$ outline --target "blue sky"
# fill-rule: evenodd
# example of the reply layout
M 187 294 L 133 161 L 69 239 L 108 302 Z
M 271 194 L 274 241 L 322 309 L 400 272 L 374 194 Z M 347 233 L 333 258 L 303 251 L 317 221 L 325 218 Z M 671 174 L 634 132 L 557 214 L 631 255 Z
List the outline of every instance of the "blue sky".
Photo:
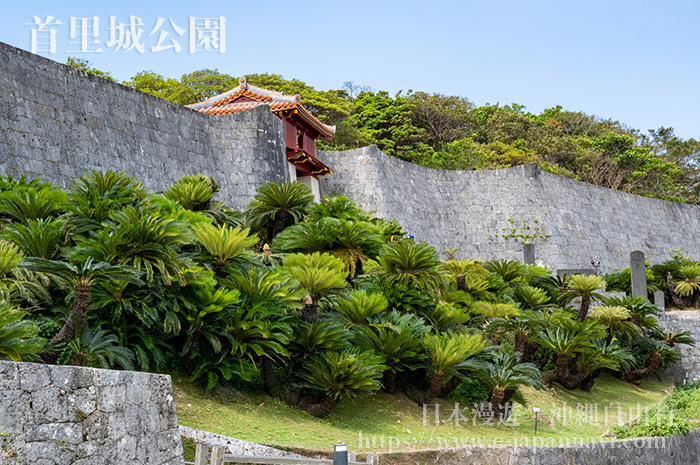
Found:
M 56 54 L 41 54 L 62 63 L 71 55 L 87 59 L 122 81 L 145 68 L 173 78 L 206 66 L 237 76 L 249 73 L 274 73 L 304 81 L 318 89 L 340 88 L 346 80 L 393 93 L 410 89 L 465 97 L 477 104 L 518 102 L 534 113 L 559 104 L 568 109 L 618 120 L 642 130 L 672 125 L 680 137 L 700 139 L 700 2 L 684 1 L 455 1 L 439 0 L 425 1 L 357 0 L 349 2 L 275 0 L 211 2 L 176 1 L 162 2 L 129 1 L 111 2 L 61 1 L 4 2 L 0 25 L 0 41 L 29 50 L 32 16 L 52 15 L 64 24 L 56 27 Z M 189 18 L 222 17 L 226 18 L 226 53 L 188 52 Z M 108 39 L 109 16 L 115 16 L 118 22 L 127 22 L 131 14 L 143 19 L 145 53 L 113 51 L 103 46 Z M 70 46 L 70 18 L 100 18 L 98 38 L 106 51 L 99 53 L 65 53 Z M 146 38 L 160 16 L 187 30 L 179 40 L 183 51 L 150 52 L 158 33 Z

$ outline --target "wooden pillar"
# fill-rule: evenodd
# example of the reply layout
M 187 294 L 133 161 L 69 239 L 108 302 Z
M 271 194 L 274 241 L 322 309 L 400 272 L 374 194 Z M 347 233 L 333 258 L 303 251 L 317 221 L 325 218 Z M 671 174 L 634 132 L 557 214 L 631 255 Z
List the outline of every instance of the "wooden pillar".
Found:
M 221 446 L 214 446 L 212 451 L 211 460 L 211 465 L 223 465 L 224 463 L 224 455 L 226 450 L 225 447 Z
M 197 443 L 194 462 L 194 465 L 207 465 L 208 461 L 209 447 L 206 445 L 201 443 Z

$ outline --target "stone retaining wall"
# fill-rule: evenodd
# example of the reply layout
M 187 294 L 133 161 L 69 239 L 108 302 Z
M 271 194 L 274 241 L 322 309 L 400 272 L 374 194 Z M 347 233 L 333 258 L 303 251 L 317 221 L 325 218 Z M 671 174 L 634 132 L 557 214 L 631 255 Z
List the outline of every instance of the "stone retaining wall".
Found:
M 544 439 L 538 440 L 534 448 L 530 439 L 529 446 L 474 446 L 401 454 L 399 462 L 392 460 L 392 454 L 385 456 L 391 464 L 400 463 L 404 465 L 579 465 L 687 465 L 699 463 L 700 455 L 700 428 L 692 431 L 686 436 L 676 436 L 656 438 L 638 438 L 612 442 L 601 442 L 563 446 L 542 446 L 548 442 Z M 380 456 L 380 465 L 384 457 Z
M 535 244 L 535 261 L 552 269 L 590 268 L 591 261 L 600 261 L 601 273 L 628 267 L 630 252 L 640 249 L 653 264 L 669 260 L 669 249 L 681 248 L 683 253 L 696 260 L 700 259 L 700 207 L 646 198 L 608 189 L 543 172 L 534 164 L 489 171 L 451 171 L 426 168 L 387 156 L 374 146 L 342 152 L 319 152 L 319 158 L 333 168 L 335 173 L 320 180 L 321 194 L 344 193 L 363 208 L 376 211 L 376 216 L 399 221 L 417 240 L 430 242 L 441 252 L 448 248 L 459 248 L 457 258 L 523 260 L 524 242 Z
M 41 177 L 65 188 L 73 178 L 93 169 L 123 171 L 138 178 L 148 190 L 158 191 L 165 189 L 183 175 L 201 173 L 213 176 L 222 186 L 216 197 L 235 208 L 244 208 L 255 193 L 255 189 L 264 181 L 285 181 L 290 179 L 289 164 L 286 160 L 283 123 L 264 106 L 233 115 L 211 116 L 184 107 L 10 46 L 0 42 L 0 173 Z
M 0 465 L 97 465 L 183 465 L 182 448 L 170 377 L 166 375 L 76 367 L 0 361 Z

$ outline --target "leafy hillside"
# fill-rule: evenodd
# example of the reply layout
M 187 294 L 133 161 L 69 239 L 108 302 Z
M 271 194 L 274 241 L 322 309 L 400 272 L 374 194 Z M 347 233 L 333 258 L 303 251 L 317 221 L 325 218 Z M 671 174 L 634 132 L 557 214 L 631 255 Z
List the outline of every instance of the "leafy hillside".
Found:
M 534 115 L 519 104 L 474 106 L 467 98 L 408 90 L 395 95 L 347 82 L 342 89 L 320 91 L 301 81 L 268 74 L 248 74 L 248 82 L 264 88 L 301 95 L 303 103 L 323 122 L 338 126 L 332 143 L 320 142 L 319 146 L 340 151 L 376 143 L 387 154 L 428 167 L 463 170 L 500 168 L 535 162 L 544 170 L 605 187 L 651 197 L 691 203 L 700 203 L 700 142 L 694 139 L 684 140 L 674 135 L 673 129 L 663 127 L 646 132 L 627 127 L 624 123 L 564 109 L 559 105 Z M 206 69 L 183 75 L 178 81 L 150 71 L 140 72 L 122 84 L 177 103 L 188 104 L 204 100 L 238 85 L 237 77 Z M 109 73 L 92 69 L 86 61 L 70 59 L 69 65 L 109 78 Z

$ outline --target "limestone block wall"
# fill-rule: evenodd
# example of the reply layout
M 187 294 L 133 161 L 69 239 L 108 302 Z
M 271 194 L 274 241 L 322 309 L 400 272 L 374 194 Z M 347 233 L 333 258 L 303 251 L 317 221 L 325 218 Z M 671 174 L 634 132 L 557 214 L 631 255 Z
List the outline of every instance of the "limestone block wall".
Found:
M 201 172 L 212 176 L 223 186 L 217 197 L 236 208 L 243 208 L 254 194 L 257 186 L 265 181 L 286 181 L 291 177 L 285 154 L 283 123 L 264 106 L 234 115 L 210 116 L 77 70 L 0 42 L 0 173 L 42 177 L 64 187 L 74 178 L 92 169 L 122 171 L 139 178 L 147 189 L 162 190 L 183 175 Z
M 377 216 L 398 221 L 418 240 L 430 242 L 442 251 L 448 248 L 459 248 L 458 258 L 523 260 L 523 242 L 535 243 L 535 260 L 551 269 L 589 268 L 591 260 L 600 261 L 602 273 L 629 266 L 629 253 L 635 250 L 643 251 L 652 264 L 670 259 L 669 250 L 680 247 L 685 254 L 700 260 L 700 208 L 627 194 L 543 172 L 533 164 L 493 171 L 451 171 L 426 168 L 388 156 L 374 146 L 343 152 L 318 152 L 319 158 L 334 169 L 335 174 L 320 179 L 321 194 L 343 193 L 364 208 L 376 211 Z
M 653 465 L 685 465 L 697 463 L 700 456 L 700 429 L 695 429 L 685 436 L 680 435 L 654 438 L 638 438 L 612 442 L 597 442 L 581 444 L 574 438 L 568 439 L 576 445 L 548 446 L 552 439 L 556 442 L 562 441 L 566 443 L 567 438 L 527 438 L 527 443 L 523 442 L 516 446 L 471 446 L 420 452 L 402 455 L 402 463 L 408 465 L 587 465 L 621 465 L 626 464 Z M 383 463 L 380 455 L 379 463 Z M 507 442 L 509 438 L 503 438 Z
M 677 346 L 682 355 L 681 361 L 676 365 L 668 368 L 667 372 L 677 377 L 680 381 L 691 382 L 700 381 L 700 311 L 696 310 L 688 310 L 684 311 L 679 311 L 667 312 L 658 318 L 658 323 L 665 331 L 688 331 L 694 337 L 697 342 L 695 347 L 683 344 Z
M 30 464 L 35 465 L 119 465 L 183 465 L 182 448 L 170 377 L 166 375 L 74 367 L 0 361 L 0 465 Z
M 284 457 L 301 458 L 302 456 L 268 446 L 239 439 L 225 436 L 181 425 L 180 424 L 179 429 L 181 436 L 191 439 L 198 443 L 202 443 L 211 446 L 225 446 L 227 454 L 253 456 L 276 457 Z

